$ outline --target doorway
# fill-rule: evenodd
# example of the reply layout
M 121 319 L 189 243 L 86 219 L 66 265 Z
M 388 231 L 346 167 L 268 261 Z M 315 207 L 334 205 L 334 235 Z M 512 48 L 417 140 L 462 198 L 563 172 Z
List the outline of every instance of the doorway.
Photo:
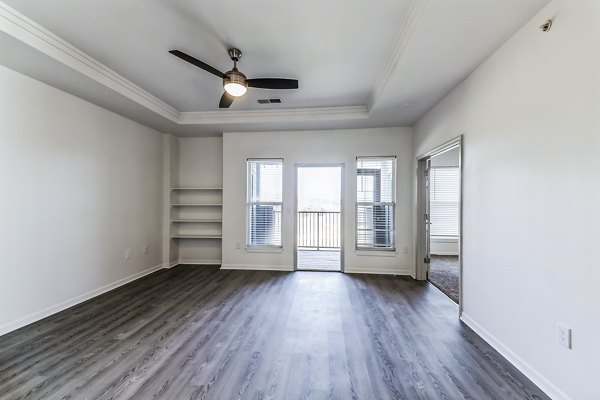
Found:
M 342 197 L 343 177 L 343 165 L 304 164 L 296 166 L 296 237 L 295 266 L 297 270 L 328 271 L 339 272 L 343 270 L 343 201 Z
M 462 138 L 459 137 L 419 158 L 419 177 L 418 210 L 422 222 L 419 226 L 420 251 L 418 255 L 418 278 L 427 280 L 449 298 L 460 306 L 462 293 L 461 243 L 461 224 L 462 202 L 461 198 L 462 176 L 461 160 L 462 156 Z

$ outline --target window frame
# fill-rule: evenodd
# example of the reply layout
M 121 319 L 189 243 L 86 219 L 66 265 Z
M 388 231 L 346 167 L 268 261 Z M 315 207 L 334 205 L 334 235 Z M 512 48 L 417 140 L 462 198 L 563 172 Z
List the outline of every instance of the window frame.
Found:
M 397 248 L 396 235 L 396 212 L 397 196 L 396 192 L 397 184 L 397 156 L 356 156 L 355 174 L 356 173 L 355 183 L 357 182 L 359 175 L 359 160 L 366 160 L 370 159 L 375 160 L 392 160 L 392 202 L 358 202 L 358 187 L 355 188 L 355 226 L 354 230 L 355 236 L 355 251 L 361 251 L 396 252 Z M 375 205 L 391 206 L 392 214 L 392 218 L 391 222 L 393 227 L 391 230 L 386 230 L 386 232 L 391 232 L 392 239 L 391 246 L 387 247 L 378 247 L 374 245 L 369 246 L 363 245 L 359 245 L 359 230 L 358 228 L 359 224 L 358 220 L 359 216 L 358 210 L 360 206 L 364 206 L 367 205 L 377 206 Z
M 283 192 L 284 158 L 278 157 L 275 158 L 247 158 L 246 163 L 246 238 L 245 249 L 249 251 L 259 251 L 263 250 L 267 251 L 272 250 L 283 250 L 283 217 L 284 213 Z M 281 202 L 251 202 L 251 191 L 252 189 L 250 185 L 251 163 L 262 161 L 276 161 L 281 163 Z M 250 244 L 251 234 L 251 207 L 255 205 L 271 205 L 275 206 L 279 205 L 281 210 L 280 227 L 280 245 L 268 244 Z

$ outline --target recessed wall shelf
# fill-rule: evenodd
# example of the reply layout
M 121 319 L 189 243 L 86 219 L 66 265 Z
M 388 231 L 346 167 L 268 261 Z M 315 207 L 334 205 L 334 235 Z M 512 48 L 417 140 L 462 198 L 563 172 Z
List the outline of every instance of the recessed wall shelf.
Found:
M 175 239 L 222 239 L 222 235 L 221 234 L 217 234 L 211 235 L 212 234 L 185 235 L 181 234 L 183 235 L 174 235 L 170 238 Z
M 223 189 L 221 188 L 217 188 L 205 187 L 201 188 L 199 187 L 193 188 L 189 187 L 189 188 L 182 187 L 180 188 L 173 188 L 170 190 L 175 191 L 181 191 L 185 190 L 196 191 L 200 191 L 204 190 L 211 191 L 219 191 Z
M 222 223 L 222 219 L 174 219 L 170 221 L 173 223 Z
M 184 204 L 178 203 L 180 204 L 172 204 L 173 207 L 211 207 L 209 206 L 219 207 L 223 205 L 221 204 L 204 203 L 200 203 L 192 204 L 193 203 L 188 204 L 182 203 Z

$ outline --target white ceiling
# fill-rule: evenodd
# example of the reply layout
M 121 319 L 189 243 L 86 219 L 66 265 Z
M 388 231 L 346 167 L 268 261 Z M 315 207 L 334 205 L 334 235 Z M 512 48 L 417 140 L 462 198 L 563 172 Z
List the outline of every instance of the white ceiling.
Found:
M 212 135 L 226 130 L 315 129 L 378 126 L 411 125 L 546 4 L 549 0 L 341 0 L 289 2 L 278 0 L 231 0 L 224 2 L 204 0 L 106 0 L 99 2 L 72 0 L 3 0 L 6 4 L 129 81 L 132 93 L 143 89 L 174 116 L 167 118 L 117 85 L 107 83 L 56 57 L 43 45 L 0 25 L 0 63 L 158 129 L 182 135 Z M 168 54 L 168 49 L 180 49 L 225 72 L 232 67 L 226 51 L 231 47 L 239 47 L 244 53 L 239 68 L 249 77 L 282 77 L 300 79 L 300 89 L 296 91 L 270 91 L 254 89 L 228 111 L 217 110 L 223 84 L 219 79 Z M 281 97 L 282 105 L 258 105 L 257 98 Z M 0 12 L 12 11 L 0 3 Z

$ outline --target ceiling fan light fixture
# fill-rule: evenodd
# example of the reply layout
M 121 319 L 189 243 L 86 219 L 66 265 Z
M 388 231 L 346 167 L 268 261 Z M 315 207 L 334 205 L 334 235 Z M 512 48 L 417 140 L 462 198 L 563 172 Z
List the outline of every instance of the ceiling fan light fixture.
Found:
M 247 91 L 247 87 L 242 84 L 233 82 L 229 82 L 224 84 L 224 90 L 229 94 L 232 96 L 236 97 L 240 97 L 244 95 Z
M 234 97 L 239 97 L 244 95 L 247 91 L 247 83 L 245 75 L 238 71 L 235 67 L 234 70 L 228 72 L 225 77 L 223 81 L 224 86 L 224 90 L 229 94 Z

